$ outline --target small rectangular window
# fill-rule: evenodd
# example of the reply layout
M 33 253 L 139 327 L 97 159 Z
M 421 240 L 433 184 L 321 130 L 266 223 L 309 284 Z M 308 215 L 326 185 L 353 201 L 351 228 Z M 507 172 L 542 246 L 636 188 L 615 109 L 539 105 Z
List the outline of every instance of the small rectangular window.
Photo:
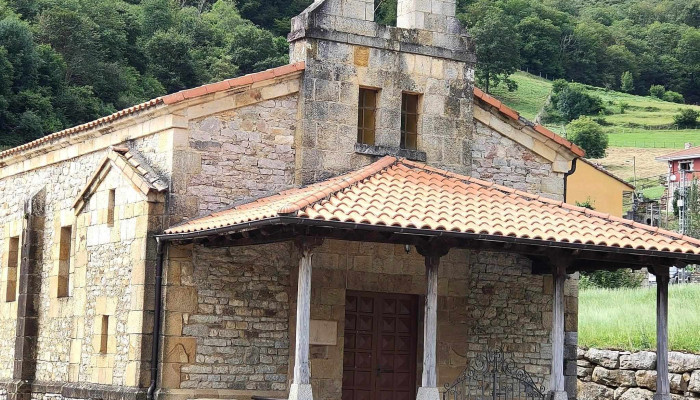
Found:
M 358 143 L 374 145 L 375 141 L 376 117 L 378 91 L 374 89 L 360 88 L 358 114 Z
M 68 226 L 69 227 L 62 227 L 60 231 L 59 246 L 60 246 L 59 253 L 58 283 L 57 290 L 57 297 L 69 297 L 70 271 L 71 251 L 72 227 Z
M 116 191 L 115 189 L 111 189 L 108 193 L 107 212 L 107 222 L 108 226 L 112 226 L 114 225 L 115 203 L 115 197 Z
M 401 130 L 401 136 L 400 147 L 403 149 L 417 150 L 417 146 L 419 106 L 420 95 L 407 93 L 403 93 L 402 97 Z
M 11 237 L 9 239 L 8 256 L 6 290 L 6 296 L 5 300 L 8 302 L 12 302 L 16 300 L 17 296 L 17 288 L 19 265 L 20 260 L 19 253 L 20 242 L 18 237 Z
M 680 170 L 687 171 L 691 170 L 691 163 L 689 162 L 681 162 L 680 165 Z
M 103 315 L 101 320 L 100 335 L 100 353 L 106 354 L 108 350 L 109 328 L 109 316 Z

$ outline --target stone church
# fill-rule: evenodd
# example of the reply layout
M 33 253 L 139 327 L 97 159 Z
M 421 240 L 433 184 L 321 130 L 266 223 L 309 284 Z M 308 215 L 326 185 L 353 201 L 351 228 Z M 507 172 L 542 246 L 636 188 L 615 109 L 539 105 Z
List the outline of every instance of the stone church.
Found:
M 700 242 L 562 203 L 568 177 L 584 151 L 540 126 L 531 123 L 474 86 L 474 56 L 472 40 L 455 18 L 455 0 L 399 0 L 397 27 L 375 24 L 373 0 L 318 0 L 291 22 L 290 65 L 171 94 L 0 153 L 0 400 L 74 399 L 149 400 L 285 398 L 296 399 L 440 399 L 476 356 L 498 348 L 534 380 L 533 386 L 560 399 L 576 397 L 577 272 L 603 263 L 617 267 L 653 266 L 662 284 L 669 266 L 700 259 Z

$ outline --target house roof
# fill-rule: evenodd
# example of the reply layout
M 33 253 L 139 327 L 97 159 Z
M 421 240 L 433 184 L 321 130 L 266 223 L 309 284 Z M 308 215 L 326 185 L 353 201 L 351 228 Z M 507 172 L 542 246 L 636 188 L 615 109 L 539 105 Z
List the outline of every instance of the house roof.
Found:
M 690 159 L 700 158 L 700 146 L 698 146 L 678 151 L 662 156 L 656 158 L 656 160 L 661 161 L 670 161 Z
M 290 224 L 302 221 L 341 223 L 355 227 L 371 226 L 404 231 L 408 229 L 458 234 L 471 239 L 502 241 L 509 239 L 520 239 L 545 246 L 571 245 L 575 244 L 591 248 L 616 248 L 616 253 L 627 250 L 700 255 L 700 241 L 671 232 L 535 195 L 395 157 L 385 157 L 370 165 L 351 173 L 297 189 L 293 189 L 243 205 L 190 221 L 166 230 L 165 235 L 199 236 L 249 229 L 250 224 L 278 223 L 280 218 L 286 218 Z
M 106 177 L 110 169 L 114 168 L 122 173 L 131 183 L 136 190 L 141 193 L 147 198 L 151 192 L 161 193 L 166 191 L 168 186 L 152 168 L 146 163 L 145 163 L 137 152 L 124 147 L 114 147 L 107 154 L 74 201 L 74 210 L 77 215 L 87 203 L 87 201 L 99 185 Z
M 627 186 L 632 190 L 634 190 L 637 188 L 635 186 L 631 184 L 619 177 L 610 172 L 601 166 L 591 161 L 584 158 L 580 158 L 579 160 L 614 179 Z
M 530 125 L 538 133 L 552 140 L 562 146 L 568 149 L 578 156 L 583 157 L 585 156 L 585 152 L 583 149 L 553 132 L 540 124 L 533 123 L 522 117 L 518 112 L 507 106 L 497 99 L 484 92 L 481 89 L 474 87 L 474 97 L 479 99 L 497 109 L 502 114 L 512 120 Z
M 112 123 L 118 120 L 137 113 L 163 105 L 169 105 L 207 94 L 219 92 L 238 87 L 247 85 L 300 71 L 305 69 L 305 62 L 299 62 L 240 77 L 181 91 L 144 102 L 90 122 L 53 133 L 28 143 L 0 152 L 0 159 L 4 158 L 13 154 L 37 147 L 46 143 L 55 141 L 85 131 Z

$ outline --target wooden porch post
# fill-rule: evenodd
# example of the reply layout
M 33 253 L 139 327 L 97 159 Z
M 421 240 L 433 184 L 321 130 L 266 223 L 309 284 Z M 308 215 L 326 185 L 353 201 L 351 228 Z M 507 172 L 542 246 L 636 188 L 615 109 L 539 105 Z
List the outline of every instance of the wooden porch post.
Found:
M 654 271 L 657 277 L 657 307 L 656 311 L 657 321 L 657 389 L 653 400 L 671 400 L 669 375 L 668 366 L 668 289 L 670 277 L 668 268 L 655 268 Z
M 438 272 L 440 257 L 445 255 L 450 249 L 434 245 L 428 248 L 418 248 L 418 252 L 425 257 L 426 274 L 427 284 L 425 304 L 424 327 L 424 347 L 423 362 L 422 383 L 418 390 L 417 396 L 417 400 L 440 400 L 440 395 L 437 386 L 436 347 L 437 349 L 437 308 L 438 286 Z
M 301 253 L 299 265 L 297 296 L 295 359 L 293 378 L 293 382 L 290 388 L 289 396 L 289 400 L 313 400 L 312 388 L 310 384 L 309 351 L 310 300 L 311 294 L 311 282 L 313 249 L 322 243 L 319 241 L 311 241 L 302 239 L 296 243 Z
M 553 277 L 553 309 L 552 346 L 552 367 L 550 381 L 550 391 L 553 393 L 552 400 L 567 400 L 568 396 L 565 390 L 564 367 L 564 344 L 565 340 L 564 323 L 564 316 L 565 312 L 564 301 L 564 287 L 566 279 L 566 264 L 558 260 L 554 266 Z

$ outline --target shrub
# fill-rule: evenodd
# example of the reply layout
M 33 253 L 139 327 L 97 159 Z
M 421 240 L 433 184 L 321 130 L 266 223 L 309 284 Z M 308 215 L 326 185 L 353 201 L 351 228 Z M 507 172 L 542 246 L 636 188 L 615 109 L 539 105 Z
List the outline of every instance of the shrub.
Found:
M 625 102 L 621 102 L 619 105 L 621 115 L 622 113 L 623 115 L 628 108 L 629 108 L 629 104 Z
M 579 282 L 579 286 L 583 289 L 596 288 L 608 289 L 631 288 L 635 288 L 640 287 L 643 278 L 642 274 L 635 274 L 632 270 L 626 269 L 620 269 L 616 270 L 608 271 L 603 270 L 591 272 L 582 272 Z
M 700 112 L 689 108 L 681 109 L 680 112 L 673 117 L 675 123 L 680 129 L 695 128 L 698 124 L 698 118 L 700 118 Z
M 663 96 L 663 100 L 669 102 L 677 103 L 681 104 L 685 103 L 685 101 L 683 95 L 677 92 L 671 91 L 666 91 Z
M 604 157 L 608 144 L 608 136 L 603 130 L 601 126 L 589 117 L 582 117 L 568 124 L 567 129 L 572 142 L 584 149 L 588 158 L 600 158 Z
M 649 92 L 651 96 L 660 99 L 662 99 L 665 92 L 666 91 L 664 86 L 662 85 L 652 85 Z

